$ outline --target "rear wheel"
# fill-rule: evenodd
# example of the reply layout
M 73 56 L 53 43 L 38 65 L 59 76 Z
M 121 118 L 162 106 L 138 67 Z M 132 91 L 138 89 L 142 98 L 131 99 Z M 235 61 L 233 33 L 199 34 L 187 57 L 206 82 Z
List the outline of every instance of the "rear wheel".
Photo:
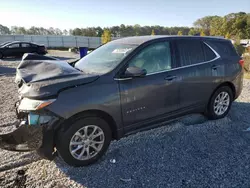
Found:
M 233 99 L 233 94 L 231 88 L 227 86 L 223 86 L 221 87 L 215 91 L 211 98 L 207 107 L 206 116 L 210 119 L 219 119 L 225 117 L 228 113 L 230 109 Z
M 111 131 L 109 125 L 103 119 L 96 117 L 86 117 L 88 118 L 79 119 L 73 122 L 70 126 L 66 131 L 62 131 L 57 135 L 56 146 L 59 153 L 63 159 L 66 163 L 72 166 L 85 166 L 93 163 L 97 161 L 106 151 L 109 146 L 111 139 Z
M 3 55 L 4 54 L 0 53 L 0 59 L 3 59 Z

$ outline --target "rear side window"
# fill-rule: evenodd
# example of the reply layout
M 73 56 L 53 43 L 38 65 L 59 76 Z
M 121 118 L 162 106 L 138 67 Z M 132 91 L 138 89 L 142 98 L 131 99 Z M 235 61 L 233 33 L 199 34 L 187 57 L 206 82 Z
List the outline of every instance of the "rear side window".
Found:
M 238 56 L 238 55 L 231 42 L 229 41 L 211 41 L 209 42 L 213 45 L 211 47 L 217 51 L 218 54 L 219 52 L 219 55 L 223 57 L 232 56 Z
M 205 61 L 202 45 L 201 41 L 197 40 L 181 39 L 176 41 L 176 45 L 179 55 L 179 66 L 186 66 L 195 64 L 200 63 Z
M 205 58 L 205 61 L 210 61 L 214 59 L 215 57 L 216 59 L 216 54 L 209 48 L 211 47 L 208 47 L 204 42 L 203 45 L 204 54 Z
M 27 43 L 22 43 L 22 47 L 30 47 L 31 45 Z

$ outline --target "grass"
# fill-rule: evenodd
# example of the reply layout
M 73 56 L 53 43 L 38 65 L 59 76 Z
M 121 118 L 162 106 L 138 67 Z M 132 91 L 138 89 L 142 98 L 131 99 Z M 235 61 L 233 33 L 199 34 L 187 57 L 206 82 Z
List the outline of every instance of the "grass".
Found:
M 243 57 L 244 61 L 244 65 L 245 69 L 244 67 L 245 73 L 244 74 L 244 78 L 249 79 L 250 79 L 250 56 L 245 56 Z
M 250 79 L 250 73 L 245 72 L 244 75 L 245 80 L 246 79 Z

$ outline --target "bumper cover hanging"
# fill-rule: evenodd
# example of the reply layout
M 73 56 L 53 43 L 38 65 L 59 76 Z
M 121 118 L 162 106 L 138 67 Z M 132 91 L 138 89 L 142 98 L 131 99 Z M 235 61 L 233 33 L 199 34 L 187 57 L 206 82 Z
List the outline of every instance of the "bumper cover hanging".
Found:
M 16 129 L 12 132 L 5 134 L 1 134 L 0 137 L 0 148 L 7 150 L 14 151 L 30 151 L 35 150 L 41 147 L 43 142 L 43 126 L 37 125 L 29 125 L 24 121 L 22 121 L 18 127 L 17 129 Z

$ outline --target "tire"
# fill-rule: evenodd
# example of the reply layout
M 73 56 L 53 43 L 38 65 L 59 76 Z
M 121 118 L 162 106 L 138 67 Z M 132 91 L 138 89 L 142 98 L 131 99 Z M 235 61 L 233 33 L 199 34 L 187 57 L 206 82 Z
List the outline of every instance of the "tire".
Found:
M 57 134 L 56 143 L 56 147 L 58 152 L 64 161 L 68 164 L 76 167 L 89 165 L 95 162 L 102 157 L 108 148 L 111 141 L 112 135 L 110 128 L 107 122 L 102 119 L 98 117 L 87 117 L 83 118 L 76 119 L 71 125 L 65 125 L 70 127 L 66 130 L 62 130 Z M 95 139 L 91 139 L 91 134 L 95 129 L 96 127 L 96 131 L 92 137 Z M 90 139 L 86 139 L 85 132 L 86 132 Z M 98 134 L 102 135 L 98 137 L 94 138 Z M 79 145 L 74 145 L 80 142 L 83 142 Z M 89 150 L 89 159 L 87 156 L 88 152 Z M 82 158 L 80 159 L 76 157 L 81 157 L 82 153 Z M 98 152 L 94 149 L 98 148 Z M 74 135 L 77 133 L 78 131 L 78 135 Z M 95 143 L 98 142 L 99 144 Z
M 210 99 L 209 104 L 208 102 L 207 108 L 205 114 L 208 118 L 209 119 L 213 120 L 222 118 L 226 116 L 230 110 L 233 99 L 233 93 L 231 88 L 227 86 L 222 86 L 215 91 Z M 220 112 L 220 106 L 222 106 L 222 107 Z M 224 98 L 225 100 L 222 99 Z M 220 102 L 217 101 L 222 101 Z
M 0 53 L 0 59 L 3 59 L 3 55 L 4 54 Z

